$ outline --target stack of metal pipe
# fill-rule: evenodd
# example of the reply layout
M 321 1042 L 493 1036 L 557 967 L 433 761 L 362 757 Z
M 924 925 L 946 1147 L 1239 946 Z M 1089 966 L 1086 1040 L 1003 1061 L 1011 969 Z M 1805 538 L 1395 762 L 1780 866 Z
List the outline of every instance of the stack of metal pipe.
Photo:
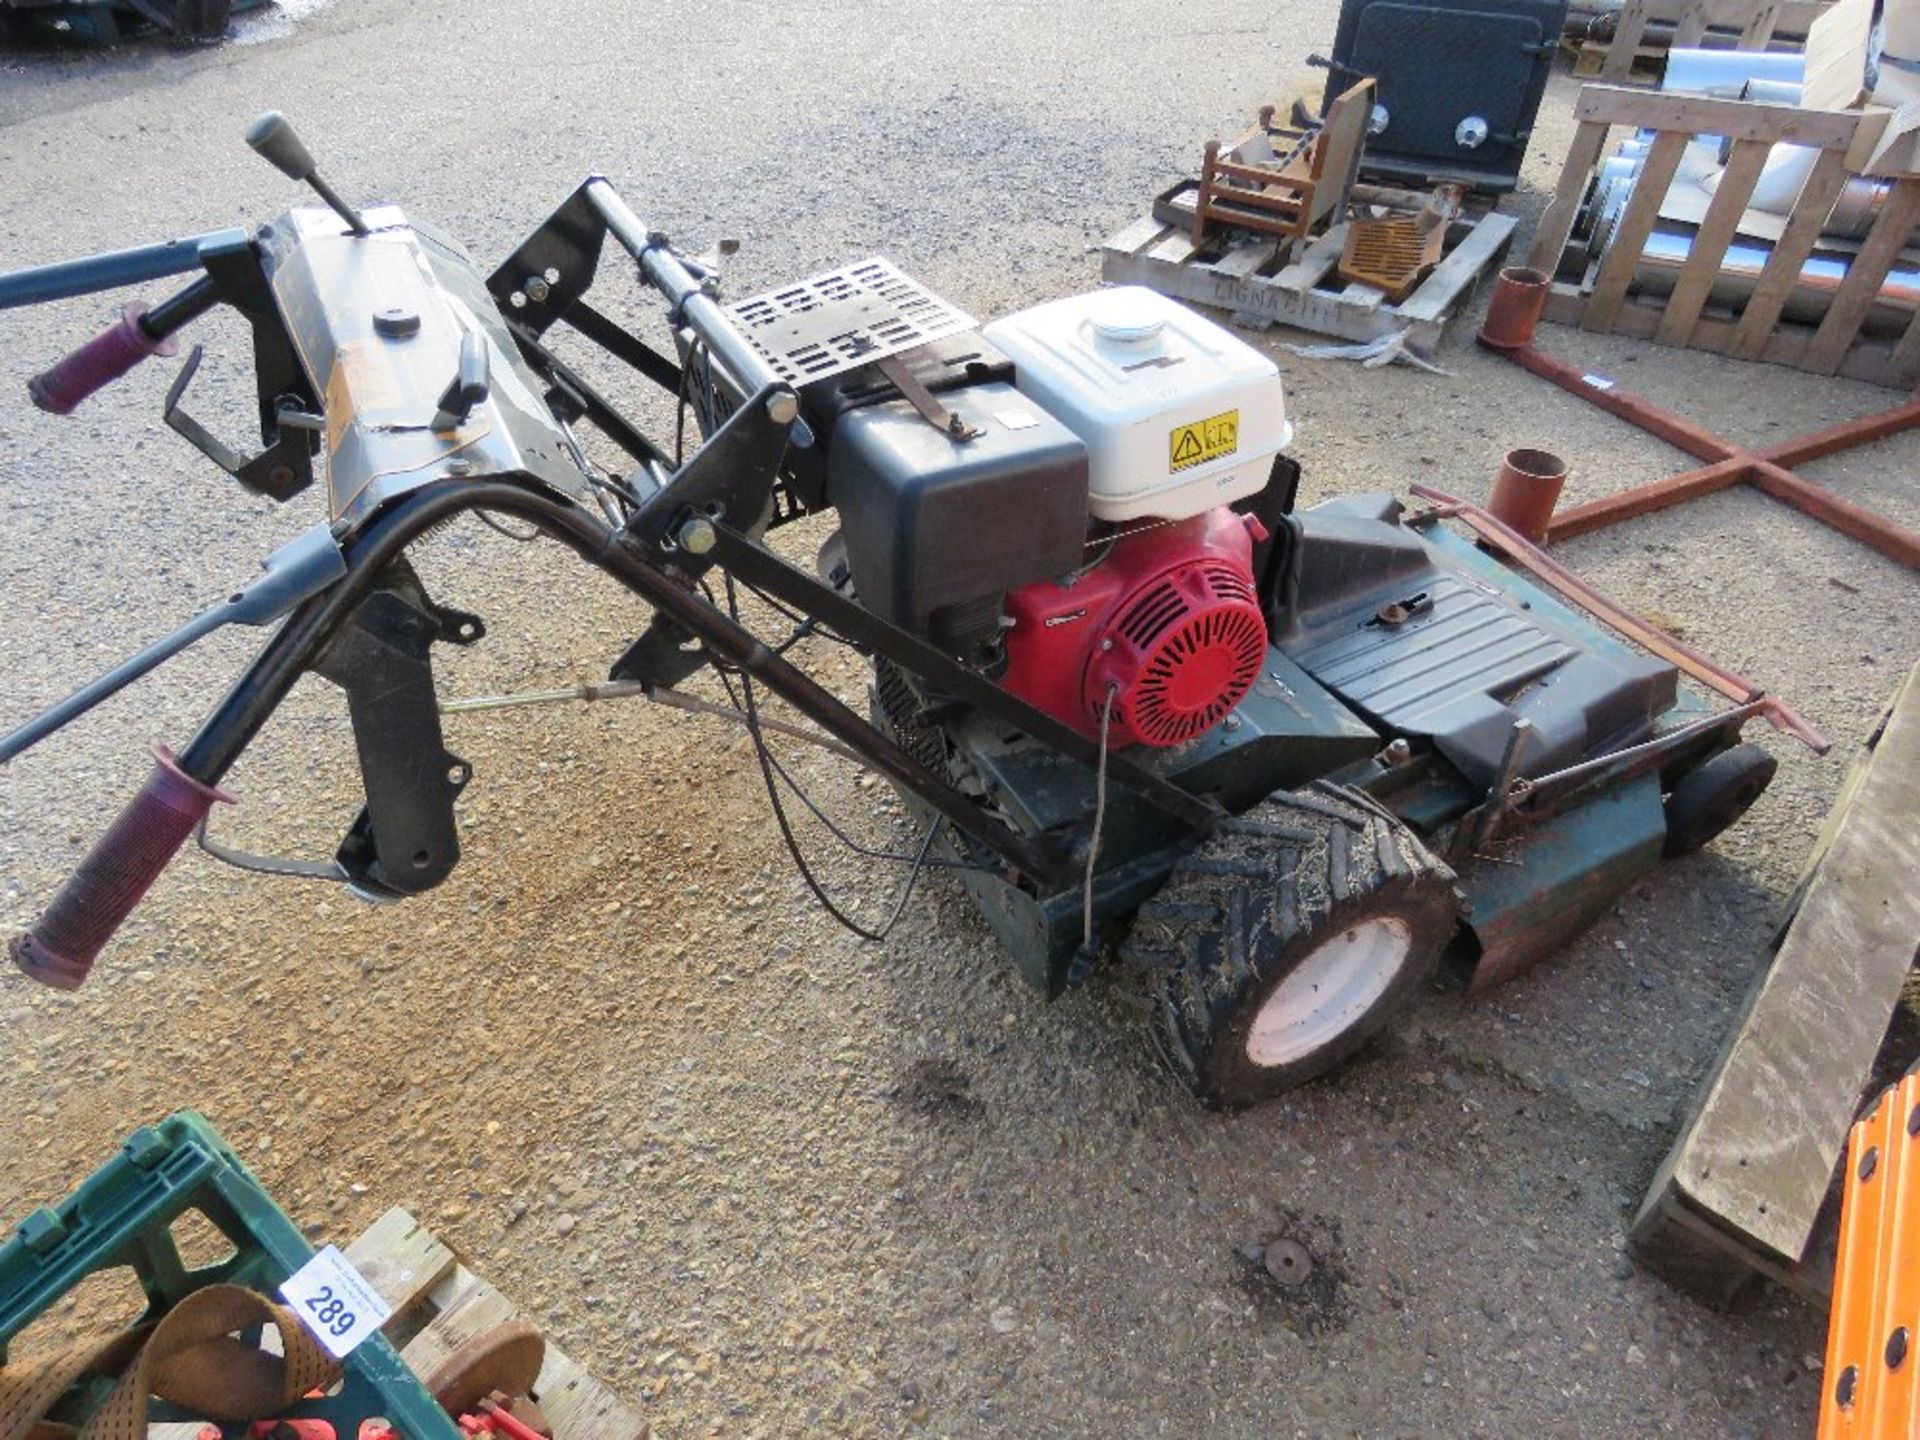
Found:
M 1798 105 L 1805 61 L 1802 54 L 1676 48 L 1669 56 L 1663 91 Z M 1821 238 L 1785 303 L 1784 318 L 1803 323 L 1819 323 L 1853 260 L 1847 243 L 1864 239 L 1886 202 L 1891 183 L 1858 177 L 1850 179 L 1829 215 Z M 1589 252 L 1604 259 L 1645 163 L 1655 132 L 1644 130 L 1628 138 L 1601 166 L 1585 217 Z M 1690 252 L 1697 226 L 1677 220 L 1659 219 L 1635 268 L 1634 290 L 1656 296 L 1669 295 Z M 1820 153 L 1811 147 L 1775 145 L 1752 192 L 1748 208 L 1783 217 L 1790 213 Z M 1710 302 L 1737 309 L 1752 292 L 1772 253 L 1770 240 L 1741 234 L 1726 251 Z M 1920 303 L 1920 268 L 1902 261 L 1890 271 L 1863 328 L 1874 334 L 1902 334 Z M 1676 184 L 1697 184 L 1710 195 L 1720 172 L 1713 170 L 1699 180 L 1679 179 Z M 1693 143 L 1718 148 L 1717 162 L 1725 163 L 1726 141 L 1705 135 Z

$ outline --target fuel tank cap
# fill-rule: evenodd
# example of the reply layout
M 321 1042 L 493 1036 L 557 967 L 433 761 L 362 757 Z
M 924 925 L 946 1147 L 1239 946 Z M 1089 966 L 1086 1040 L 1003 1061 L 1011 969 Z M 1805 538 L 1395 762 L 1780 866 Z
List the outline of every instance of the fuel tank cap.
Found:
M 1143 302 L 1139 290 L 1129 287 L 1116 290 L 1100 297 L 1097 306 L 1092 309 L 1089 320 L 1096 335 L 1102 339 L 1118 343 L 1138 343 L 1154 338 L 1165 328 L 1165 318 L 1152 303 Z

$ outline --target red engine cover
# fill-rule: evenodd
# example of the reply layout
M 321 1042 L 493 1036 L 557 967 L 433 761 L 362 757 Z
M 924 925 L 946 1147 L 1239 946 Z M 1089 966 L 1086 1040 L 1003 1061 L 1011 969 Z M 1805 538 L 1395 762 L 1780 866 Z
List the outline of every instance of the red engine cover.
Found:
M 1114 693 L 1109 739 L 1113 745 L 1176 745 L 1212 729 L 1241 701 L 1260 673 L 1269 641 L 1251 570 L 1252 545 L 1266 533 L 1256 520 L 1222 508 L 1185 521 L 1144 530 L 1117 541 L 1109 555 L 1074 583 L 1038 582 L 1010 592 L 1005 688 L 1090 736 L 1098 736 L 1101 711 L 1111 688 Z

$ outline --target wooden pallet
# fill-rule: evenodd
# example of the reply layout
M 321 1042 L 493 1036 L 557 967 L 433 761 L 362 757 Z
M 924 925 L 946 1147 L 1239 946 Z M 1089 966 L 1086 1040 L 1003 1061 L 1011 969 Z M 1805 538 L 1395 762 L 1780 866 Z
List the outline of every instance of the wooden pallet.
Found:
M 1149 215 L 1118 232 L 1102 248 L 1102 273 L 1107 282 L 1144 285 L 1178 299 L 1230 312 L 1236 323 L 1263 329 L 1276 323 L 1355 341 L 1369 341 L 1405 331 L 1409 347 L 1430 353 L 1449 319 L 1467 299 L 1479 277 L 1500 259 L 1510 242 L 1517 221 L 1512 217 L 1491 211 L 1451 225 L 1440 265 L 1402 302 L 1394 305 L 1375 287 L 1340 282 L 1335 275 L 1348 227 L 1336 224 L 1292 258 L 1272 240 L 1241 240 L 1223 248 L 1195 248 L 1187 231 Z
M 1625 0 L 1612 40 L 1604 45 L 1587 41 L 1576 58 L 1575 75 L 1595 75 L 1614 83 L 1638 80 L 1657 81 L 1664 61 L 1665 48 L 1642 45 L 1650 21 L 1673 25 L 1669 41 L 1670 48 L 1692 48 L 1709 44 L 1709 31 L 1719 32 L 1719 43 L 1750 51 L 1774 48 L 1800 48 L 1783 37 L 1803 37 L 1815 17 L 1825 8 L 1824 0 Z M 1590 63 L 1586 53 L 1588 46 L 1599 53 Z M 1650 67 L 1645 61 L 1650 52 L 1656 58 Z
M 415 1373 L 424 1376 L 467 1339 L 516 1316 L 517 1310 L 505 1296 L 462 1264 L 456 1254 L 406 1211 L 395 1206 L 343 1250 L 347 1257 L 394 1311 L 383 1330 Z M 650 1432 L 646 1419 L 549 1342 L 533 1396 L 553 1428 L 555 1440 L 643 1440 Z M 193 1440 L 200 1427 L 192 1423 L 152 1425 L 148 1440 Z
M 1790 106 L 1641 91 L 1612 85 L 1586 85 L 1575 104 L 1578 124 L 1554 197 L 1542 215 L 1526 264 L 1556 277 L 1543 318 L 1595 332 L 1613 333 L 1906 389 L 1920 378 L 1920 322 L 1912 323 L 1898 339 L 1865 332 L 1880 290 L 1920 216 L 1920 179 L 1897 180 L 1817 327 L 1783 319 L 1783 309 L 1841 191 L 1853 173 L 1850 163 L 1874 134 L 1862 112 L 1808 110 Z M 1773 145 L 1785 142 L 1821 152 L 1751 295 L 1735 314 L 1709 305 L 1713 286 Z M 1669 297 L 1635 294 L 1634 273 L 1690 143 L 1703 134 L 1731 139 L 1731 154 Z M 1603 257 L 1596 260 L 1571 235 L 1616 126 L 1655 134 L 1646 161 Z
M 1576 78 L 1593 79 L 1602 77 L 1613 46 L 1607 42 L 1562 38 L 1561 49 L 1571 58 L 1571 72 Z M 1627 70 L 1620 77 L 1623 82 L 1656 84 L 1661 77 L 1668 52 L 1665 48 L 1643 45 L 1632 49 Z
M 1920 667 L 1915 668 L 1837 796 L 1808 864 L 1795 911 L 1673 1149 L 1656 1175 L 1631 1232 L 1640 1261 L 1713 1302 L 1727 1303 L 1761 1275 L 1825 1303 L 1832 1281 L 1836 1214 L 1833 1178 L 1863 1093 L 1878 1088 L 1869 1079 L 1920 944 L 1920 897 L 1911 880 L 1920 870 L 1920 841 L 1912 821 L 1920 809 Z

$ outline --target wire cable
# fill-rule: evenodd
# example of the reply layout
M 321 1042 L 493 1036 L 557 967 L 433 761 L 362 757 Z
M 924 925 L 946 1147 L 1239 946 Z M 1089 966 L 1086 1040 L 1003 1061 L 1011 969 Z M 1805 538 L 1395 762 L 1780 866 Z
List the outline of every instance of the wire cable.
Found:
M 752 677 L 744 668 L 738 672 L 742 687 L 737 698 L 730 678 L 722 671 L 721 678 L 730 698 L 742 706 L 774 817 L 795 867 L 814 898 L 835 921 L 859 937 L 877 943 L 885 940 L 900 920 L 924 869 L 928 868 L 931 849 L 941 829 L 941 819 L 934 817 L 916 855 L 907 860 L 911 867 L 889 917 L 877 931 L 862 925 L 838 907 L 808 866 L 780 796 L 780 779 L 784 780 L 831 832 L 852 848 L 861 849 L 830 822 L 773 756 L 763 734 Z M 726 575 L 726 590 L 729 613 L 737 619 L 738 599 L 732 575 Z
M 1094 886 L 1107 802 L 1107 767 L 1112 707 L 1121 686 L 1110 682 L 1101 712 L 1098 763 L 1096 773 L 1095 809 L 1087 854 L 1083 884 L 1083 939 L 1081 948 L 1072 961 L 1073 983 L 1085 978 L 1097 956 L 1094 935 Z

